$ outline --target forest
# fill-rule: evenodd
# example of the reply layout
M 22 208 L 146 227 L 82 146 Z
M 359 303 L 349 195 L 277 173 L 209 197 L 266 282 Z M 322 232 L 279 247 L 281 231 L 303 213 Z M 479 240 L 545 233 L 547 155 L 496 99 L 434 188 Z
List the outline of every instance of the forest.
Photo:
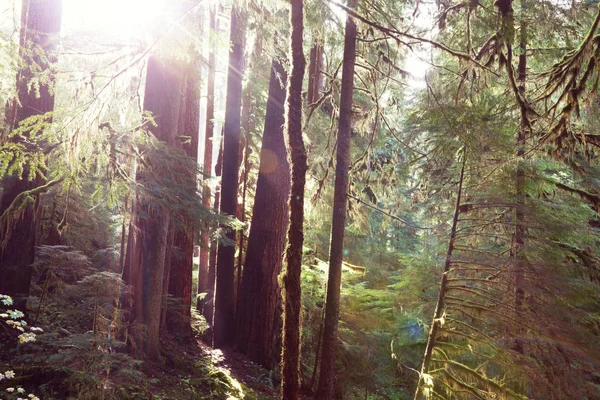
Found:
M 600 1 L 589 0 L 0 0 L 0 400 L 111 400 L 118 399 L 327 400 L 600 400 Z

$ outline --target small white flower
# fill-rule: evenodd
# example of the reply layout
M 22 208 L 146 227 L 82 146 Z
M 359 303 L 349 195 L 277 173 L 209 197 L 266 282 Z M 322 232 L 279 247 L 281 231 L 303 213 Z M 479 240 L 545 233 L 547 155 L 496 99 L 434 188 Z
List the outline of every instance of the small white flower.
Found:
M 4 375 L 7 379 L 11 379 L 15 377 L 15 373 L 11 370 L 7 370 Z
M 9 314 L 11 319 L 20 319 L 24 317 L 24 313 L 18 310 L 7 310 L 8 314 Z
M 14 392 L 15 389 L 12 387 L 10 387 L 5 390 L 10 393 Z
M 13 303 L 12 298 L 9 296 L 4 295 L 0 295 L 0 301 L 5 305 L 12 305 Z
M 22 334 L 18 336 L 18 338 L 21 344 L 32 342 L 36 341 L 36 334 L 34 333 L 22 333 Z
M 8 318 L 9 316 L 9 315 L 5 313 L 1 313 L 0 316 L 0 318 Z
M 4 379 L 5 377 L 1 372 L 0 375 L 0 381 Z
M 17 392 L 20 393 L 25 393 L 25 391 L 22 387 L 18 387 L 20 388 L 17 388 Z
M 28 397 L 32 399 L 36 396 L 33 394 L 29 394 Z

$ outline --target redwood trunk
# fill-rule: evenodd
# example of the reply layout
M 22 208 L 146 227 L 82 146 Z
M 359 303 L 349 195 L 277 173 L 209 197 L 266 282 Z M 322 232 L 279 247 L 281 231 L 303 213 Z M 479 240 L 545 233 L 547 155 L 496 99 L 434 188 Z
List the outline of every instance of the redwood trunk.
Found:
M 280 362 L 280 338 L 281 320 L 280 290 L 277 278 L 281 271 L 288 223 L 288 200 L 290 188 L 290 174 L 283 134 L 284 118 L 285 85 L 287 80 L 284 68 L 279 60 L 274 60 L 272 64 L 258 178 L 252 216 L 252 220 L 240 292 L 238 297 L 236 323 L 236 343 L 239 350 L 249 355 L 250 359 L 268 369 L 272 369 Z
M 329 267 L 323 334 L 321 364 L 319 382 L 316 399 L 332 399 L 334 394 L 334 385 L 340 297 L 344 243 L 344 235 L 347 205 L 347 192 L 349 183 L 350 147 L 354 78 L 354 69 L 356 54 L 356 40 L 357 32 L 356 25 L 352 17 L 347 16 L 346 27 L 342 77 L 339 125 L 337 144 L 335 181 Z M 358 0 L 350 0 L 348 6 L 353 9 L 357 7 Z
M 204 316 L 209 324 L 213 324 L 214 318 L 214 299 L 216 280 L 216 268 L 217 258 L 218 242 L 214 240 L 211 244 L 209 261 L 208 276 L 208 288 L 204 309 Z M 215 167 L 215 173 L 217 177 L 221 177 L 222 170 L 223 149 L 221 145 Z M 217 207 L 220 202 L 220 186 L 215 191 L 215 207 Z
M 223 164 L 220 212 L 232 216 L 236 216 L 238 185 L 238 166 L 240 139 L 242 84 L 243 55 L 244 51 L 245 19 L 244 13 L 238 4 L 233 4 L 231 14 L 231 24 L 230 39 L 231 45 L 228 74 L 224 137 Z M 214 344 L 218 349 L 233 344 L 235 324 L 234 320 L 235 296 L 234 276 L 235 246 L 230 246 L 219 245 L 217 259 L 214 325 Z M 234 243 L 236 239 L 235 231 L 229 230 L 226 237 Z
M 136 214 L 131 263 L 128 269 L 134 288 L 134 305 L 133 310 L 136 322 L 147 327 L 145 333 L 134 338 L 138 352 L 153 360 L 159 359 L 159 338 L 161 314 L 164 299 L 163 294 L 168 231 L 170 215 L 163 205 L 153 203 L 152 199 L 142 196 L 138 193 Z M 157 139 L 170 143 L 178 131 L 179 111 L 181 93 L 180 69 L 171 62 L 151 56 L 148 62 L 144 103 L 144 109 L 153 113 L 157 126 L 150 129 Z M 140 170 L 137 175 L 137 181 L 144 185 L 146 174 L 144 170 Z M 148 164 L 156 167 L 160 160 L 149 159 Z
M 210 37 L 209 44 L 210 50 L 208 60 L 207 97 L 205 138 L 204 143 L 203 170 L 206 175 L 212 175 L 213 143 L 214 119 L 215 72 L 216 60 L 213 41 L 216 28 L 216 13 L 214 5 L 210 10 Z M 201 233 L 200 240 L 200 250 L 198 276 L 198 295 L 205 293 L 204 300 L 197 300 L 197 309 L 204 314 L 207 319 L 204 309 L 208 299 L 208 293 L 213 290 L 209 286 L 209 262 L 210 240 L 208 232 L 205 230 Z M 204 208 L 209 209 L 211 206 L 211 188 L 206 184 L 203 189 L 202 202 Z
M 173 330 L 185 335 L 191 335 L 190 319 L 191 315 L 194 237 L 194 224 L 190 221 L 180 221 L 181 225 L 176 228 L 173 244 L 175 248 L 170 258 L 170 275 L 168 289 L 168 293 L 176 300 L 177 304 L 173 314 L 173 324 L 168 326 Z M 191 139 L 178 144 L 189 158 L 189 162 L 196 166 L 198 155 L 199 127 L 200 88 L 200 70 L 197 55 L 193 53 L 191 62 L 185 65 L 183 73 L 184 84 L 182 101 L 180 109 L 179 134 Z M 196 168 L 186 169 L 182 173 L 189 174 L 186 178 L 186 190 L 193 196 L 197 190 L 197 183 Z
M 286 141 L 291 167 L 291 187 L 289 200 L 290 222 L 288 233 L 288 246 L 286 252 L 286 271 L 283 279 L 284 287 L 283 303 L 284 307 L 282 364 L 282 397 L 287 400 L 298 400 L 300 384 L 299 372 L 300 362 L 301 302 L 301 277 L 302 260 L 304 209 L 304 195 L 307 167 L 307 157 L 302 135 L 302 86 L 305 69 L 305 60 L 303 52 L 303 0 L 291 0 L 290 24 L 291 28 L 290 53 L 292 63 L 286 99 L 285 121 Z
M 35 76 L 34 67 L 46 71 L 51 70 L 51 63 L 56 61 L 55 53 L 59 43 L 62 9 L 62 0 L 24 0 L 22 4 L 21 49 L 22 66 L 17 75 L 17 93 L 20 105 L 17 109 L 14 119 L 10 121 L 13 129 L 29 117 L 53 112 L 54 106 L 53 84 L 39 83 L 39 93 L 29 87 L 29 83 Z M 39 196 L 36 195 L 33 203 L 27 206 L 7 232 L 6 245 L 0 248 L 0 293 L 13 296 L 15 308 L 25 311 L 29 292 L 32 270 L 30 265 L 34 260 L 34 252 L 37 234 L 37 225 L 39 217 Z M 4 191 L 0 205 L 0 216 L 4 213 L 19 194 L 45 184 L 45 180 L 40 175 L 30 181 L 29 169 L 26 165 L 21 178 L 13 177 L 4 178 L 2 184 Z M 49 114 L 44 121 L 50 123 L 53 117 Z M 28 148 L 32 151 L 41 149 Z

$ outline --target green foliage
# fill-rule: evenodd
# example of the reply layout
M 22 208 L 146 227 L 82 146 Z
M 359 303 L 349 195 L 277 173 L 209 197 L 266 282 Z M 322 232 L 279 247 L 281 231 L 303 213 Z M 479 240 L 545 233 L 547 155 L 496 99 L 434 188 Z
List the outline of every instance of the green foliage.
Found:
M 3 341 L 11 341 L 15 335 L 12 335 L 11 329 L 18 332 L 18 341 L 21 345 L 27 343 L 36 341 L 38 332 L 43 332 L 42 328 L 28 326 L 27 322 L 25 321 L 23 312 L 15 309 L 7 309 L 13 304 L 12 297 L 0 294 L 0 322 L 4 322 L 6 325 L 0 325 L 0 339 Z M 32 393 L 28 395 L 25 389 L 20 386 L 15 387 L 11 383 L 0 383 L 0 396 L 5 400 L 19 399 L 25 396 L 33 400 L 40 400 L 37 396 Z M 5 372 L 0 374 L 0 382 L 4 380 L 8 381 L 16 379 L 16 373 L 12 370 L 5 370 Z M 5 385 L 9 386 L 3 387 Z

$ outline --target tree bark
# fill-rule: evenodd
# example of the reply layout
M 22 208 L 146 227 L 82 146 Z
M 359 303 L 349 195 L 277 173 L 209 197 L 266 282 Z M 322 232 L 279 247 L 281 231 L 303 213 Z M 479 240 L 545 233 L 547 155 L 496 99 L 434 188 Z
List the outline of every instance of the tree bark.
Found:
M 192 332 L 190 323 L 191 313 L 194 237 L 194 224 L 190 221 L 180 221 L 179 225 L 175 231 L 173 244 L 175 248 L 170 259 L 170 274 L 168 292 L 177 302 L 176 308 L 172 314 L 172 322 L 169 326 L 171 330 L 180 334 L 189 336 Z M 200 95 L 201 85 L 200 79 L 201 75 L 199 59 L 199 54 L 190 54 L 191 61 L 184 66 L 182 96 L 179 123 L 179 134 L 185 137 L 185 141 L 179 141 L 178 145 L 190 159 L 191 163 L 196 167 L 198 156 Z M 197 183 L 196 168 L 183 172 L 190 175 L 186 177 L 187 190 L 193 195 L 197 190 Z
M 307 95 L 307 104 L 309 105 L 315 103 L 319 98 L 319 91 L 321 87 L 322 77 L 321 71 L 323 60 L 323 44 L 317 37 L 313 38 L 313 43 L 310 54 L 309 77 Z
M 206 125 L 204 143 L 203 168 L 205 175 L 212 175 L 213 143 L 214 119 L 215 75 L 216 58 L 215 53 L 214 44 L 216 25 L 216 5 L 213 5 L 210 10 L 210 31 L 208 65 L 207 90 Z M 197 309 L 204 314 L 203 309 L 206 303 L 208 292 L 210 292 L 208 275 L 209 269 L 209 261 L 210 241 L 208 231 L 202 231 L 200 239 L 200 250 L 198 276 L 198 295 L 205 293 L 204 300 L 197 300 Z M 203 189 L 202 202 L 204 208 L 209 209 L 211 206 L 211 188 L 206 184 Z
M 348 15 L 346 24 L 340 107 L 339 127 L 337 143 L 336 164 L 332 226 L 330 245 L 329 271 L 327 288 L 320 374 L 316 399 L 332 399 L 334 394 L 334 387 L 338 323 L 344 242 L 347 202 L 347 194 L 349 182 L 348 178 L 350 162 L 350 143 L 354 80 L 354 67 L 356 55 L 356 40 L 357 32 L 356 25 L 352 17 Z M 358 0 L 350 0 L 348 6 L 353 9 L 357 8 Z
M 280 295 L 278 276 L 281 271 L 289 216 L 288 201 L 290 186 L 290 173 L 283 134 L 285 91 L 287 77 L 281 62 L 277 59 L 272 62 L 269 90 L 261 152 L 259 173 L 253 209 L 251 226 L 236 314 L 236 342 L 238 350 L 249 355 L 250 359 L 268 369 L 272 369 L 280 362 L 280 345 L 279 332 L 281 328 Z
M 286 252 L 286 271 L 283 279 L 284 285 L 283 303 L 284 307 L 282 364 L 282 397 L 287 400 L 298 400 L 300 384 L 299 372 L 300 362 L 301 302 L 301 277 L 302 260 L 304 209 L 304 195 L 307 167 L 307 157 L 302 135 L 302 86 L 305 69 L 305 60 L 303 52 L 303 0 L 291 0 L 290 24 L 291 28 L 290 58 L 292 63 L 288 85 L 286 101 L 285 120 L 286 141 L 291 167 L 291 187 L 289 200 L 290 220 L 288 235 L 288 246 Z
M 216 280 L 216 271 L 217 257 L 218 243 L 216 240 L 211 243 L 208 273 L 208 289 L 204 309 L 204 316 L 209 324 L 213 324 L 214 320 L 214 299 Z M 222 176 L 223 147 L 221 145 L 215 167 L 215 174 L 218 178 Z M 217 207 L 220 202 L 220 196 L 221 190 L 219 185 L 215 191 L 215 207 Z
M 133 234 L 131 260 L 127 270 L 134 287 L 134 306 L 132 311 L 136 322 L 141 325 L 147 325 L 145 334 L 134 337 L 134 346 L 140 354 L 151 360 L 157 360 L 159 356 L 159 338 L 161 314 L 164 299 L 162 295 L 164 286 L 165 262 L 170 214 L 165 207 L 138 193 Z M 157 126 L 150 129 L 157 139 L 168 143 L 173 141 L 173 137 L 178 131 L 181 91 L 180 67 L 169 61 L 160 59 L 153 54 L 148 62 L 144 103 L 144 109 L 153 113 Z M 147 174 L 143 169 L 137 172 L 137 181 L 143 184 Z M 161 160 L 147 160 L 151 168 Z
M 452 256 L 454 251 L 458 224 L 459 220 L 462 197 L 466 159 L 466 147 L 463 151 L 463 157 L 458 189 L 455 209 L 446 259 L 439 290 L 437 302 L 429 332 L 419 379 L 415 393 L 414 399 L 418 400 L 422 390 L 423 377 L 429 373 L 431 360 L 440 328 L 442 328 L 445 309 L 446 297 L 448 290 L 448 276 L 452 263 Z
M 33 71 L 38 68 L 43 71 L 51 70 L 51 65 L 57 61 L 56 53 L 59 44 L 62 10 L 62 0 L 23 0 L 22 5 L 20 48 L 19 55 L 22 61 L 22 66 L 17 75 L 17 94 L 19 103 L 14 119 L 9 122 L 13 130 L 27 118 L 52 112 L 54 108 L 53 82 L 49 83 L 39 82 L 39 92 L 29 88 L 29 83 L 37 74 Z M 2 238 L 4 244 L 0 249 L 0 293 L 12 296 L 16 308 L 25 311 L 30 285 L 32 270 L 30 265 L 33 261 L 37 235 L 37 225 L 39 217 L 39 195 L 35 195 L 33 201 L 11 215 L 8 227 L 0 227 L 6 236 Z M 5 212 L 20 194 L 44 185 L 46 181 L 38 175 L 34 179 L 30 179 L 30 170 L 26 164 L 22 177 L 3 177 L 4 192 L 0 204 L 0 216 Z M 44 118 L 46 123 L 52 123 L 52 114 Z M 32 151 L 41 149 L 28 148 Z
M 242 80 L 245 26 L 245 14 L 240 5 L 233 3 L 231 14 L 231 24 L 230 37 L 231 47 L 229 59 L 224 137 L 223 164 L 220 212 L 235 217 L 237 208 L 239 147 L 240 143 Z M 235 289 L 234 280 L 235 246 L 227 246 L 219 245 L 217 259 L 214 325 L 214 345 L 219 349 L 233 344 L 234 332 Z M 226 237 L 234 243 L 236 238 L 235 231 L 229 230 Z
M 515 186 L 516 186 L 516 208 L 515 215 L 516 221 L 513 253 L 515 264 L 514 264 L 515 294 L 515 319 L 519 321 L 522 316 L 523 304 L 525 295 L 524 288 L 524 271 L 526 260 L 523 252 L 524 248 L 526 231 L 525 226 L 525 179 L 524 162 L 525 148 L 528 128 L 526 111 L 522 109 L 521 120 L 516 142 L 517 148 L 517 166 Z M 520 51 L 517 70 L 518 74 L 517 80 L 519 94 L 524 100 L 526 95 L 527 63 L 527 25 L 524 17 L 521 18 L 520 44 L 519 42 Z M 523 345 L 518 338 L 514 347 L 517 352 L 523 353 Z M 525 0 L 521 0 L 521 16 L 526 10 Z

